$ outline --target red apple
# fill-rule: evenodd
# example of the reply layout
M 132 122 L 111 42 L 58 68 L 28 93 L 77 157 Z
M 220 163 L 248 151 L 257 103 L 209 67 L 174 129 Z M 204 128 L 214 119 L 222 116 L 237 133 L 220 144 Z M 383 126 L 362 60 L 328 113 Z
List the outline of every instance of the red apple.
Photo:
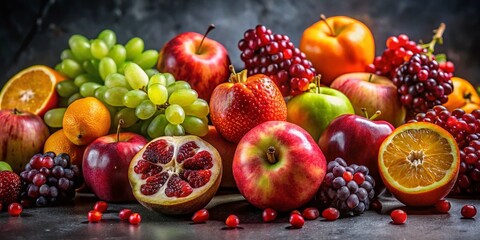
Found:
M 156 68 L 161 72 L 168 72 L 174 75 L 175 79 L 185 80 L 190 84 L 193 89 L 197 91 L 200 97 L 208 102 L 212 93 L 216 86 L 228 80 L 230 74 L 229 70 L 230 60 L 226 48 L 221 44 L 205 36 L 214 28 L 212 23 L 204 35 L 193 32 L 186 32 L 178 35 L 165 44 L 159 54 L 159 60 Z
M 399 99 L 397 92 L 397 87 L 388 78 L 369 73 L 357 72 L 359 73 L 351 73 L 342 75 L 337 78 L 331 83 L 330 87 L 338 90 L 344 93 L 348 97 L 354 108 L 355 114 L 363 116 L 361 108 L 366 108 L 367 112 L 374 112 L 379 110 L 383 113 L 376 119 L 387 121 L 393 125 L 398 126 L 405 122 L 406 111 Z
M 142 136 L 137 134 L 126 132 L 127 133 L 113 134 L 100 137 L 95 140 L 87 146 L 84 153 L 82 167 L 85 183 L 93 192 L 100 199 L 104 201 L 115 202 L 128 202 L 135 201 L 128 178 L 128 169 L 130 163 L 135 154 L 149 141 Z
M 42 151 L 44 143 L 49 136 L 49 132 L 48 128 L 40 117 L 28 112 L 22 112 L 15 109 L 13 110 L 0 110 L 0 161 L 5 161 L 11 166 L 14 172 L 19 173 L 24 170 L 25 166 L 33 155 Z
M 377 160 L 380 146 L 385 138 L 393 132 L 394 128 L 390 123 L 382 120 L 374 121 L 367 118 L 352 114 L 346 114 L 334 119 L 323 133 L 320 138 L 318 143 L 323 153 L 325 154 L 327 161 L 332 161 L 337 157 L 341 157 L 349 164 L 365 165 L 369 169 L 370 175 L 374 178 L 376 185 L 375 189 L 377 194 L 384 185 L 380 177 Z M 377 112 L 371 119 L 375 118 L 379 112 Z
M 243 196 L 253 205 L 262 209 L 271 208 L 283 212 L 299 208 L 312 199 L 324 178 L 326 171 L 326 161 L 322 152 L 309 133 L 295 124 L 279 121 L 269 121 L 256 126 L 245 135 L 238 144 L 233 163 L 233 175 L 238 188 Z

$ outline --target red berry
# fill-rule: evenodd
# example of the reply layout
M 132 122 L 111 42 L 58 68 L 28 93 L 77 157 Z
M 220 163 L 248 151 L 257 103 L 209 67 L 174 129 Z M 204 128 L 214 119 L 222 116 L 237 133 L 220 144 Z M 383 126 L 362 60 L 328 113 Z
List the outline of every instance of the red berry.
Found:
M 132 213 L 133 212 L 129 209 L 124 209 L 120 211 L 119 214 L 119 218 L 122 220 L 129 220 L 129 218 Z
M 92 210 L 88 212 L 88 221 L 92 223 L 96 223 L 100 221 L 102 218 L 102 213 L 98 211 L 94 210 Z
M 225 222 L 226 226 L 230 228 L 235 228 L 239 225 L 240 221 L 238 217 L 235 215 L 232 214 L 228 216 Z
M 97 201 L 94 206 L 93 209 L 94 210 L 98 211 L 102 213 L 103 213 L 107 210 L 108 206 L 108 204 L 104 201 Z
M 290 215 L 294 214 L 298 214 L 301 215 L 301 212 L 298 210 L 293 210 L 290 214 Z
M 351 172 L 347 171 L 345 171 L 342 176 L 343 178 L 347 183 L 353 179 L 353 176 Z
M 141 215 L 138 213 L 132 213 L 129 217 L 129 223 L 133 225 L 138 225 L 141 221 Z
M 290 215 L 289 222 L 290 223 L 292 228 L 302 228 L 305 222 L 304 218 L 299 214 L 295 213 Z
M 471 205 L 464 205 L 461 210 L 461 213 L 464 218 L 472 218 L 476 215 L 477 211 L 475 206 Z
M 340 215 L 339 211 L 335 208 L 330 207 L 330 208 L 325 209 L 322 213 L 322 217 L 326 219 L 328 221 L 334 221 L 340 217 Z
M 398 38 L 398 41 L 400 45 L 404 45 L 408 43 L 406 42 L 409 42 L 409 38 L 408 36 L 404 34 L 400 34 L 397 38 Z
M 386 44 L 387 48 L 394 50 L 398 48 L 400 45 L 399 46 L 399 41 L 396 36 L 392 36 L 387 39 Z
M 19 203 L 13 202 L 15 203 L 11 203 L 8 207 L 8 213 L 12 216 L 19 216 L 23 210 L 23 208 Z
M 449 201 L 444 199 L 437 201 L 436 205 L 435 203 L 435 208 L 437 212 L 442 213 L 448 213 L 451 207 L 451 205 Z
M 404 224 L 406 222 L 407 218 L 407 214 L 403 210 L 397 209 L 393 211 L 392 211 L 390 215 L 392 220 L 394 224 Z
M 318 218 L 320 214 L 318 209 L 313 207 L 309 207 L 309 208 L 304 209 L 303 214 L 302 214 L 305 219 L 310 220 L 314 220 Z
M 353 175 L 353 180 L 359 185 L 361 185 L 365 180 L 365 176 L 362 172 L 358 172 Z
M 270 222 L 275 220 L 277 216 L 277 212 L 273 209 L 272 208 L 268 208 L 263 211 L 262 216 L 264 222 Z
M 201 209 L 197 211 L 196 211 L 192 217 L 193 218 L 191 218 L 194 223 L 201 223 L 206 222 L 209 218 L 209 213 L 207 209 Z

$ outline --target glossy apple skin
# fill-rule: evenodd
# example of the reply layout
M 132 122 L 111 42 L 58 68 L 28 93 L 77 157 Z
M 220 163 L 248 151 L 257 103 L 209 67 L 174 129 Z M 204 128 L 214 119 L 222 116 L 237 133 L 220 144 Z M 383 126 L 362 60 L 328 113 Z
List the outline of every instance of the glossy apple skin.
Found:
M 381 110 L 381 115 L 376 118 L 376 120 L 383 120 L 387 121 L 396 127 L 404 123 L 406 114 L 406 110 L 401 103 L 398 96 L 397 88 L 392 81 L 385 77 L 369 73 L 360 72 L 356 73 L 351 73 L 342 75 L 335 79 L 330 86 L 330 87 L 338 90 L 345 94 L 349 99 L 353 106 L 356 114 L 362 116 L 364 115 L 362 108 L 365 108 L 370 115 L 374 114 L 377 110 Z
M 375 189 L 377 195 L 383 187 L 383 183 L 380 177 L 378 166 L 378 155 L 380 147 L 385 138 L 391 134 L 394 128 L 390 123 L 382 120 L 375 121 L 353 114 L 347 114 L 339 117 L 332 121 L 328 127 L 323 133 L 320 138 L 318 144 L 326 157 L 327 161 L 332 161 L 337 157 L 341 157 L 349 164 L 365 165 L 369 170 L 370 174 L 375 180 L 376 185 Z
M 316 143 L 307 132 L 295 124 L 279 121 L 269 121 L 258 125 L 247 133 L 238 144 L 233 163 L 233 175 L 238 188 L 243 196 L 253 205 L 261 209 L 270 208 L 283 212 L 297 209 L 312 199 L 324 178 L 326 170 L 326 161 L 322 152 Z M 270 145 L 276 149 L 275 153 L 276 163 L 268 162 L 267 152 Z
M 307 92 L 293 97 L 287 104 L 287 121 L 298 125 L 309 132 L 315 141 L 317 141 L 322 133 L 331 121 L 342 114 L 353 114 L 354 110 L 352 105 L 347 97 L 342 93 L 334 89 L 326 87 L 320 87 L 318 93 L 314 92 Z
M 0 110 L 0 161 L 4 161 L 8 163 L 17 174 L 23 171 L 25 166 L 33 155 L 42 151 L 44 143 L 49 136 L 49 132 L 48 128 L 40 117 L 31 113 L 15 110 Z
M 194 90 L 196 90 L 200 98 L 204 99 L 208 102 L 213 91 L 217 85 L 227 81 L 230 74 L 229 67 L 231 63 L 227 50 L 223 45 L 206 37 L 198 54 L 197 50 L 203 37 L 201 34 L 193 32 L 186 32 L 178 35 L 165 44 L 159 54 L 159 60 L 157 64 L 157 69 L 161 72 L 170 72 L 178 80 L 184 80 L 188 82 Z
M 130 163 L 135 154 L 149 141 L 142 136 L 135 133 L 120 133 L 119 141 L 117 143 L 117 134 L 112 134 L 100 137 L 95 140 L 85 149 L 82 165 L 83 176 L 86 184 L 100 200 L 111 202 L 130 202 L 135 201 L 128 178 L 128 169 Z

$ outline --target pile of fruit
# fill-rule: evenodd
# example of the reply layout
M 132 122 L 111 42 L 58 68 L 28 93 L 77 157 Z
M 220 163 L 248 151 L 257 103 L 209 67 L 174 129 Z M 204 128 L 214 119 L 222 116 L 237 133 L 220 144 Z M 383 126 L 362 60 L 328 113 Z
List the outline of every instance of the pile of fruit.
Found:
M 265 26 L 259 25 L 246 31 L 238 44 L 245 70 L 235 72 L 225 47 L 206 36 L 215 26 L 210 26 L 204 35 L 190 32 L 179 34 L 164 45 L 159 52 L 145 49 L 143 40 L 135 36 L 122 46 L 112 30 L 104 30 L 93 40 L 81 35 L 72 35 L 55 68 L 38 65 L 22 70 L 6 83 L 0 95 L 0 210 L 6 206 L 11 216 L 19 216 L 24 207 L 56 205 L 73 199 L 77 190 L 91 191 L 100 200 L 88 214 L 88 222 L 99 222 L 108 206 L 107 202 L 138 202 L 149 209 L 170 215 L 193 214 L 192 221 L 196 223 L 208 221 L 209 211 L 204 208 L 221 188 L 236 188 L 250 204 L 263 210 L 263 222 L 274 222 L 279 213 L 289 213 L 291 228 L 301 228 L 307 220 L 314 220 L 321 216 L 329 221 L 344 217 L 358 216 L 370 208 L 379 209 L 381 204 L 377 197 L 385 188 L 405 205 L 416 207 L 435 206 L 437 212 L 446 213 L 451 208 L 446 196 L 463 195 L 480 197 L 480 96 L 469 82 L 454 75 L 454 66 L 444 55 L 434 53 L 435 43 L 441 43 L 445 25 L 441 24 L 430 43 L 419 44 L 404 34 L 388 38 L 383 55 L 375 57 L 373 36 L 367 26 L 357 20 L 342 16 L 327 18 L 322 15 L 321 20 L 305 30 L 297 48 L 286 35 L 276 34 Z M 120 219 L 139 225 L 142 216 L 125 208 L 119 214 Z M 407 213 L 398 209 L 391 212 L 392 223 L 401 224 L 407 220 Z M 224 221 L 228 228 L 237 228 L 241 220 L 233 213 Z M 472 218 L 477 213 L 474 205 L 462 208 L 462 216 Z

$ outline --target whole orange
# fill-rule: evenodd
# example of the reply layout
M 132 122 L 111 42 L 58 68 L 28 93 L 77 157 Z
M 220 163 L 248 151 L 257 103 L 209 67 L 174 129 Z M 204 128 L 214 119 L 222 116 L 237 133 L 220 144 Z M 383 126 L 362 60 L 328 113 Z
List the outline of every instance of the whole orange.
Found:
M 54 133 L 45 141 L 44 148 L 44 152 L 52 151 L 57 155 L 61 153 L 67 153 L 71 159 L 71 163 L 77 165 L 81 171 L 83 155 L 86 145 L 80 146 L 74 144 L 65 136 L 63 128 Z
M 480 109 L 480 98 L 476 90 L 472 84 L 468 81 L 462 78 L 456 77 L 452 77 L 453 87 L 454 85 L 454 90 L 448 97 L 448 101 L 444 105 L 449 111 L 453 111 L 455 109 L 459 108 L 463 109 L 466 113 L 470 113 L 476 109 Z
M 317 22 L 306 29 L 303 34 L 300 41 L 300 49 L 312 63 L 318 74 L 322 74 L 322 83 L 328 86 L 337 77 L 345 73 L 358 72 L 364 71 L 365 66 L 373 62 L 375 55 L 374 39 L 372 33 L 366 25 L 355 19 L 344 16 L 334 16 Z

